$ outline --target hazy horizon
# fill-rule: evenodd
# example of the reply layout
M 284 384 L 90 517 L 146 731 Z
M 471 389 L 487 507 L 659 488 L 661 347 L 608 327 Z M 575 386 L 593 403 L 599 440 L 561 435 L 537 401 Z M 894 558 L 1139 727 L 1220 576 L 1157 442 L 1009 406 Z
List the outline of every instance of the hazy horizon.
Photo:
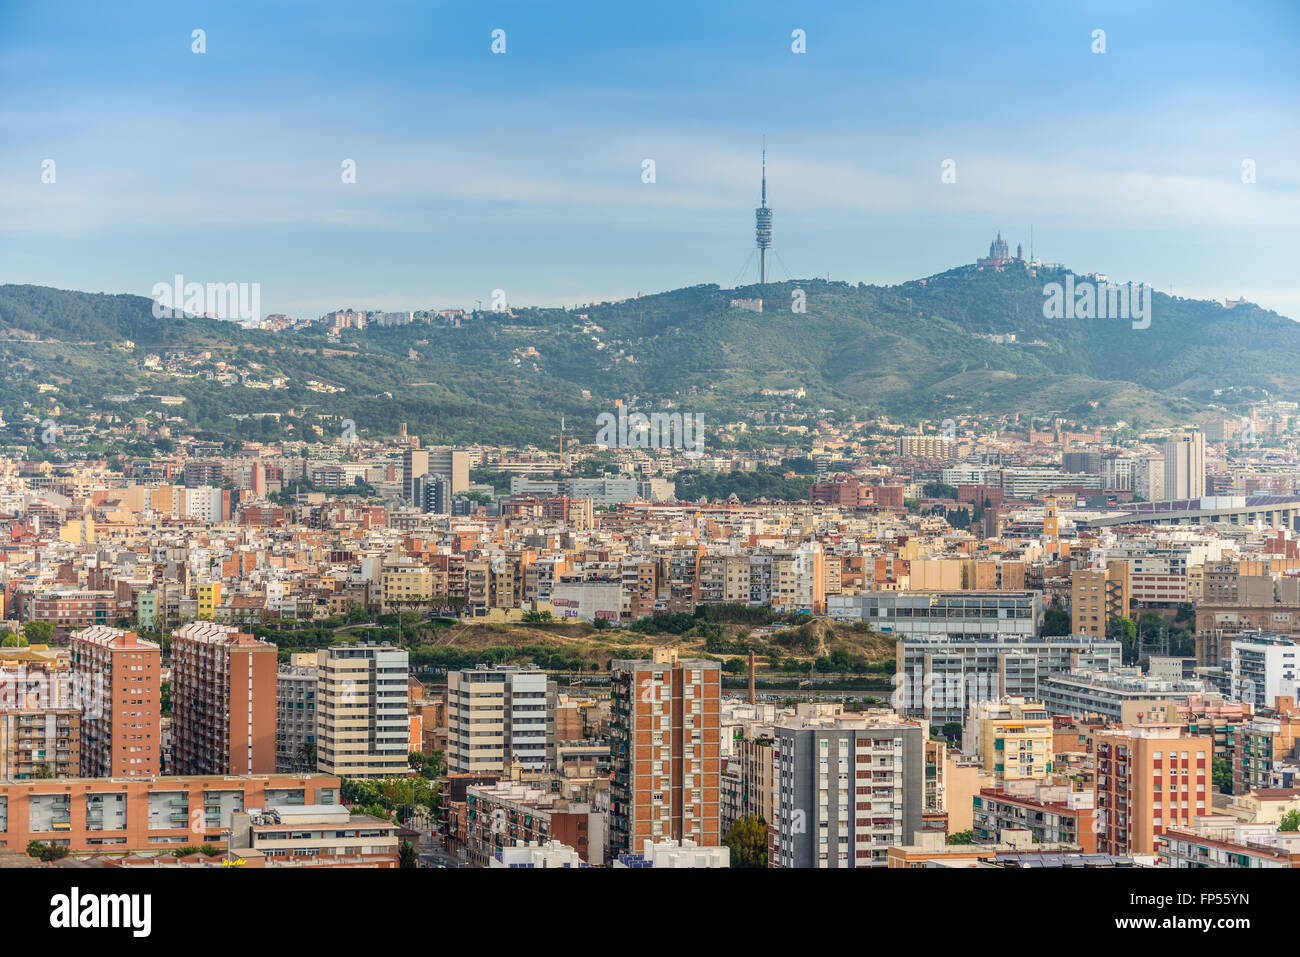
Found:
M 774 3 L 662 4 L 651 10 L 570 3 L 563 18 L 530 4 L 389 4 L 364 11 L 333 1 L 262 8 L 203 3 L 181 11 L 161 2 L 89 9 L 70 20 L 54 6 L 7 4 L 0 8 L 0 80 L 7 92 L 0 157 L 1 281 L 141 294 L 178 273 L 195 282 L 258 282 L 264 311 L 307 317 L 347 304 L 360 308 L 470 307 L 503 288 L 508 302 L 557 307 L 713 282 L 728 288 L 757 274 L 751 261 L 763 142 L 776 238 L 769 279 L 814 275 L 889 286 L 940 272 L 983 256 L 995 231 L 1041 258 L 1194 299 L 1244 298 L 1299 318 L 1300 129 L 1294 53 L 1300 10 L 1286 2 L 1256 4 L 1248 15 L 1212 4 L 1098 5 L 1086 12 L 1011 2 L 991 17 L 985 7 L 866 10 L 845 2 L 802 11 Z M 493 30 L 505 30 L 505 53 L 493 53 Z M 955 161 L 955 182 L 941 181 L 944 161 Z M 1105 30 L 1105 53 L 1093 53 L 1095 30 Z M 46 160 L 55 162 L 56 181 L 41 181 Z M 655 161 L 655 182 L 642 181 L 646 159 Z M 355 183 L 340 175 L 346 161 L 355 162 Z

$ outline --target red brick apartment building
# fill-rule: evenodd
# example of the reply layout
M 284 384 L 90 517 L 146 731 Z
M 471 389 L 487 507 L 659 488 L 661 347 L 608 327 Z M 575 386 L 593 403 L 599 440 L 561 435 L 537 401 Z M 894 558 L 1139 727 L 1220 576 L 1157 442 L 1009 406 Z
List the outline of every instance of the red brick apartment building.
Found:
M 611 694 L 612 780 L 610 790 L 610 857 L 641 848 L 646 840 L 693 839 L 698 846 L 715 846 L 720 842 L 719 823 L 720 779 L 720 665 L 714 661 L 677 659 L 676 651 L 657 649 L 653 661 L 620 660 L 612 663 Z
M 161 739 L 161 652 L 158 644 L 139 638 L 136 633 L 98 625 L 70 635 L 71 668 L 82 711 L 81 773 L 88 777 L 152 778 L 160 773 Z
M 173 773 L 180 774 L 261 774 L 276 771 L 277 691 L 277 647 L 229 626 L 193 621 L 175 632 L 172 643 L 172 735 Z

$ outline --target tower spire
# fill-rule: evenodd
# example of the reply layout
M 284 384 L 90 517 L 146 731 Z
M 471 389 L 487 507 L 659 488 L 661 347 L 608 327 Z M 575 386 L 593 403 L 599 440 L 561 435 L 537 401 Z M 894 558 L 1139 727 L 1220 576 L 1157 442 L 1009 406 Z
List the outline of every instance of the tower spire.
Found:
M 772 245 L 772 212 L 766 201 L 766 180 L 765 137 L 762 151 L 761 182 L 761 206 L 755 210 L 756 220 L 756 244 L 759 252 L 760 266 L 760 285 L 766 285 L 766 252 Z

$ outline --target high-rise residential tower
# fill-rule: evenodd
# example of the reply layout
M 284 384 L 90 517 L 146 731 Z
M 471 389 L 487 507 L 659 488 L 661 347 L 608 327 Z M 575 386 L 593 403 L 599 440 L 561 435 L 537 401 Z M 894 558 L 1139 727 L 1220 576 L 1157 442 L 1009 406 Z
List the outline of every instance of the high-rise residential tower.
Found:
M 158 644 L 140 638 L 135 632 L 97 625 L 72 634 L 69 640 L 71 665 L 82 712 L 81 774 L 86 777 L 153 777 L 161 773 L 161 650 Z
M 711 846 L 719 844 L 720 752 L 720 667 L 718 661 L 678 660 L 675 650 L 656 650 L 653 660 L 617 660 L 611 663 L 611 727 L 612 775 L 610 790 L 610 840 L 612 857 L 642 847 L 645 840 L 694 840 L 698 846 Z

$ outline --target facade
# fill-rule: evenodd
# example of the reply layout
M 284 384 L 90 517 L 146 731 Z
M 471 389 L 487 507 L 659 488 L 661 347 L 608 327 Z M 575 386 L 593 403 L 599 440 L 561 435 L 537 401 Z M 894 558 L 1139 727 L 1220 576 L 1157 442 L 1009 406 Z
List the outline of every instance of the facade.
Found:
M 963 737 L 963 749 L 979 756 L 982 767 L 1002 780 L 1031 778 L 1042 779 L 1051 773 L 1053 758 L 1053 721 L 1043 705 L 1016 697 L 1011 697 L 996 701 L 980 702 L 968 712 L 967 729 Z
M 411 561 L 383 566 L 380 579 L 383 607 L 384 611 L 399 610 L 428 604 L 434 596 L 434 576 L 432 568 Z
M 1295 709 L 1293 697 L 1279 700 L 1276 713 L 1270 716 L 1257 716 L 1237 728 L 1235 747 L 1232 753 L 1233 781 L 1233 793 L 1239 795 L 1272 787 L 1275 770 L 1294 755 L 1300 732 L 1300 711 Z
M 231 856 L 254 855 L 264 860 L 263 866 L 312 866 L 391 869 L 399 867 L 399 843 L 396 824 L 369 815 L 353 814 L 341 803 L 289 805 L 232 813 L 228 846 Z
M 136 633 L 98 625 L 70 635 L 69 645 L 73 678 L 83 697 L 81 773 L 89 777 L 154 777 L 161 772 L 162 737 L 161 730 L 161 651 L 158 644 L 139 638 Z
M 903 638 L 896 643 L 895 707 L 906 717 L 923 717 L 935 724 L 951 722 L 963 723 L 971 702 L 1013 696 L 1042 701 L 1044 679 L 1059 672 L 1089 667 L 1107 670 L 1121 664 L 1121 643 L 1116 640 L 1097 640 L 1082 636 L 1038 637 L 1015 635 L 993 635 L 979 638 Z
M 1093 818 L 1095 795 L 1091 790 L 1076 791 L 1068 787 L 1032 783 L 1027 786 L 1009 784 L 1004 788 L 982 788 L 973 800 L 972 836 L 976 843 L 1002 844 L 1006 830 L 1028 831 L 1036 844 L 1073 844 L 1086 853 L 1096 852 L 1097 842 Z
M 172 711 L 171 734 L 172 772 L 178 774 L 258 774 L 275 772 L 277 648 L 231 626 L 192 621 L 174 632 L 171 649 L 172 679 Z
M 1205 437 L 1200 431 L 1169 436 L 1164 445 L 1164 499 L 1168 501 L 1194 499 L 1205 496 Z
M 1168 829 L 1189 827 L 1211 809 L 1210 797 L 1213 742 L 1207 738 L 1186 736 L 1181 726 L 1140 726 L 1128 729 L 1097 732 L 1093 739 L 1096 757 L 1095 800 L 1099 852 L 1117 854 L 1155 852 L 1157 839 Z
M 278 666 L 277 677 L 276 751 L 276 770 L 280 773 L 303 770 L 302 766 L 305 746 L 316 747 L 316 710 L 317 668 L 291 664 Z M 309 764 L 314 768 L 316 763 L 314 757 Z
M 1204 696 L 1209 690 L 1203 681 L 1195 680 L 1172 680 L 1142 675 L 1137 668 L 1124 668 L 1111 671 L 1082 669 L 1058 673 L 1045 678 L 1042 683 L 1043 702 L 1051 714 L 1086 716 L 1094 715 L 1116 723 L 1133 723 L 1150 717 L 1152 713 L 1165 711 L 1169 705 L 1185 704 L 1189 699 Z
M 1087 635 L 1096 638 L 1105 638 L 1109 619 L 1127 617 L 1132 593 L 1129 562 L 1111 561 L 1103 569 L 1077 569 L 1071 575 L 1071 603 L 1072 633 Z
M 178 776 L 151 779 L 81 778 L 0 783 L 0 849 L 25 850 L 30 839 L 61 846 L 73 853 L 108 850 L 137 851 L 210 843 L 224 848 L 233 814 L 248 808 L 267 809 L 309 803 L 331 804 L 339 801 L 339 779 L 331 776 L 260 775 L 256 776 Z
M 946 462 L 952 461 L 954 457 L 955 443 L 942 435 L 934 434 L 932 435 L 904 435 L 898 437 L 896 445 L 898 455 L 908 457 Z
M 457 774 L 505 773 L 517 761 L 523 770 L 536 772 L 556 767 L 556 684 L 541 670 L 497 665 L 448 672 L 447 715 L 448 741 L 446 756 L 449 773 Z
M 866 621 L 875 630 L 908 638 L 938 636 L 956 639 L 970 639 L 1008 635 L 1034 636 L 1041 633 L 1043 622 L 1042 595 L 1036 591 L 999 591 L 897 592 L 867 591 L 852 595 L 832 595 L 827 598 L 827 613 L 838 621 Z
M 468 816 L 465 845 L 471 862 L 484 866 L 503 858 L 503 852 L 520 844 L 546 844 L 554 840 L 571 848 L 581 860 L 598 865 L 604 862 L 602 819 L 590 803 L 572 801 L 536 787 L 504 782 L 471 786 L 465 791 Z
M 80 775 L 82 715 L 79 709 L 24 709 L 20 711 L 0 710 L 0 781 L 74 777 Z
M 317 652 L 317 769 L 325 773 L 358 778 L 380 778 L 409 771 L 410 733 L 408 713 L 409 652 L 392 646 L 370 644 L 336 645 Z
M 1277 635 L 1259 633 L 1239 636 L 1232 641 L 1230 665 L 1231 692 L 1233 698 L 1251 704 L 1256 708 L 1271 707 L 1279 696 L 1295 698 L 1297 691 L 1297 680 L 1300 676 L 1300 648 L 1291 639 Z
M 612 768 L 610 791 L 610 854 L 612 858 L 650 841 L 691 839 L 700 847 L 715 847 L 720 841 L 720 669 L 719 662 L 677 658 L 676 651 L 657 651 L 653 660 L 616 660 L 612 662 L 610 737 Z
M 775 726 L 778 783 L 774 866 L 788 868 L 886 867 L 888 847 L 904 844 L 921 828 L 924 793 L 924 743 L 921 725 L 899 721 L 892 716 L 843 716 L 812 718 Z
M 1159 840 L 1157 850 L 1165 866 L 1183 869 L 1207 868 L 1282 869 L 1300 867 L 1300 833 L 1278 831 L 1276 824 L 1249 824 L 1213 818 L 1190 827 L 1171 828 Z

